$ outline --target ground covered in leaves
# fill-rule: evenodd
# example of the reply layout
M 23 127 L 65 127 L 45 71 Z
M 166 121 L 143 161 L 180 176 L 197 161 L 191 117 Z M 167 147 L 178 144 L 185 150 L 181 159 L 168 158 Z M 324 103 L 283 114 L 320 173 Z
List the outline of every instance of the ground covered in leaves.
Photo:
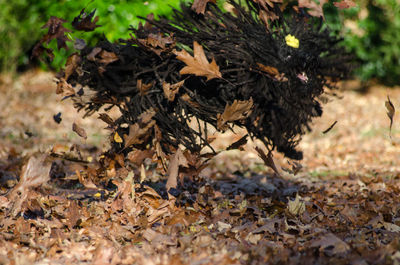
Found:
M 323 117 L 315 122 L 313 132 L 305 136 L 300 146 L 304 153 L 304 160 L 297 164 L 275 154 L 276 173 L 266 166 L 254 150 L 255 143 L 249 143 L 243 147 L 243 151 L 234 150 L 219 154 L 196 177 L 187 177 L 169 197 L 165 190 L 166 180 L 145 153 L 137 153 L 105 163 L 102 152 L 108 149 L 108 132 L 102 122 L 94 117 L 82 120 L 69 102 L 61 102 L 56 95 L 51 73 L 30 72 L 14 80 L 2 76 L 1 82 L 0 149 L 0 264 L 243 264 L 397 264 L 400 260 L 400 165 L 399 126 L 395 118 L 390 136 L 385 104 L 388 94 L 396 109 L 400 100 L 400 90 L 377 87 L 364 94 L 351 90 L 343 90 L 326 105 Z M 221 149 L 240 139 L 240 135 L 227 134 L 219 135 L 212 145 Z M 328 133 L 322 133 L 336 121 L 336 125 Z

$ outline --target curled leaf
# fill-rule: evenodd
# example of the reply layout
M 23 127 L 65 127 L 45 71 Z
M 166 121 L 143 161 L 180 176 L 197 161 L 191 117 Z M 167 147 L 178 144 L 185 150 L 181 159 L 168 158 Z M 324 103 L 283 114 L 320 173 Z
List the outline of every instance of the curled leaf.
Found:
M 385 102 L 385 106 L 387 110 L 387 116 L 389 117 L 390 121 L 390 136 L 391 138 L 391 133 L 393 122 L 394 117 L 395 113 L 395 108 L 392 102 L 391 101 L 389 96 L 387 96 L 388 100 Z

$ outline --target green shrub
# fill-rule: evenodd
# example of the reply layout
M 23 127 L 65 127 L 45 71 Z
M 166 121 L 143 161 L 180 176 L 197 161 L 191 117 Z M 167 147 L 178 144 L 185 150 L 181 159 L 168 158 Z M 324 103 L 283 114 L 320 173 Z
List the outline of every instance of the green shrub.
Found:
M 103 34 L 110 40 L 113 41 L 119 38 L 125 38 L 129 37 L 129 33 L 128 29 L 129 25 L 136 26 L 139 22 L 138 16 L 145 16 L 150 13 L 158 15 L 166 15 L 170 14 L 172 7 L 179 7 L 179 0 L 166 1 L 162 0 L 141 1 L 139 0 L 112 0 L 94 1 L 88 0 L 84 1 L 62 0 L 58 1 L 46 0 L 37 1 L 21 0 L 5 1 L 7 0 L 0 0 L 0 70 L 13 72 L 19 67 L 23 67 L 29 64 L 30 51 L 35 44 L 48 29 L 40 29 L 46 22 L 50 16 L 56 16 L 71 21 L 74 17 L 78 15 L 82 8 L 86 8 L 86 12 L 97 8 L 96 16 L 100 17 L 98 24 L 103 26 L 90 33 L 79 33 L 69 36 L 72 38 L 79 38 L 81 34 L 85 34 L 85 40 L 93 40 Z M 60 69 L 64 63 L 69 51 L 55 49 L 55 44 L 53 41 L 48 47 L 53 48 L 55 55 L 54 61 L 49 65 L 56 70 Z M 68 42 L 68 46 L 72 47 L 73 42 Z M 71 28 L 66 22 L 65 26 Z
M 331 28 L 339 31 L 341 27 L 345 39 L 344 44 L 353 55 L 354 53 L 359 63 L 356 73 L 361 80 L 366 81 L 372 79 L 376 79 L 387 85 L 395 85 L 400 83 L 400 4 L 397 0 L 369 0 L 365 1 L 357 1 L 359 7 L 339 12 L 326 4 L 327 19 Z

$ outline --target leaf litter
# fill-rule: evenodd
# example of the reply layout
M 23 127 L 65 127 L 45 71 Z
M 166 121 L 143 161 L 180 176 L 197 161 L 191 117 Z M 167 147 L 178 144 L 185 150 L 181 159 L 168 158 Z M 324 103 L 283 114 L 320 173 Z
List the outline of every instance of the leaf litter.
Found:
M 25 116 L 27 106 L 37 111 L 44 107 L 53 126 L 60 126 L 52 120 L 55 108 L 50 103 L 44 104 L 41 93 L 33 93 L 38 102 L 33 101 L 21 109 L 22 99 L 14 94 L 6 94 L 11 100 L 0 99 L 5 111 L 4 130 L 23 131 L 29 126 L 38 131 L 38 139 L 24 138 L 21 133 L 14 141 L 2 140 L 0 168 L 2 176 L 13 175 L 18 179 L 14 184 L 1 186 L 0 201 L 0 259 L 6 264 L 15 262 L 44 264 L 65 263 L 124 264 L 305 264 L 392 264 L 399 261 L 400 203 L 398 198 L 400 170 L 393 161 L 400 153 L 395 141 L 388 142 L 383 131 L 372 137 L 360 134 L 373 128 L 386 128 L 385 111 L 381 106 L 385 97 L 379 89 L 364 97 L 351 91 L 344 91 L 346 103 L 338 102 L 328 106 L 336 111 L 327 111 L 328 116 L 315 126 L 314 132 L 306 136 L 302 144 L 306 155 L 301 167 L 293 161 L 291 171 L 281 172 L 280 178 L 261 162 L 277 170 L 272 154 L 248 149 L 253 143 L 228 133 L 226 137 L 219 137 L 213 142 L 214 146 L 235 144 L 245 151 L 233 150 L 220 154 L 203 167 L 200 154 L 188 154 L 178 148 L 171 154 L 163 154 L 162 150 L 145 151 L 137 149 L 130 150 L 128 155 L 102 153 L 88 146 L 93 130 L 101 130 L 101 126 L 84 126 L 88 140 L 76 138 L 77 146 L 73 146 L 53 137 L 48 154 L 37 153 L 24 159 L 26 147 L 32 149 L 63 128 L 55 127 L 50 133 L 45 131 L 46 126 L 38 126 L 33 119 L 27 121 L 32 123 L 20 125 L 18 115 Z M 150 111 L 139 119 L 135 128 L 112 133 L 119 136 L 118 144 L 140 143 L 150 129 L 158 131 Z M 75 119 L 64 105 L 62 124 L 68 123 L 69 130 Z M 334 118 L 341 121 L 326 136 L 322 132 Z M 162 159 L 166 160 L 168 173 L 163 174 L 160 165 Z M 113 117 L 102 116 L 113 131 Z M 396 89 L 391 96 L 395 105 L 400 96 Z M 392 136 L 395 140 L 399 135 L 394 123 Z M 278 153 L 274 159 L 278 161 L 284 159 Z M 352 105 L 352 110 L 344 109 L 344 105 Z M 332 172 L 344 169 L 348 171 Z

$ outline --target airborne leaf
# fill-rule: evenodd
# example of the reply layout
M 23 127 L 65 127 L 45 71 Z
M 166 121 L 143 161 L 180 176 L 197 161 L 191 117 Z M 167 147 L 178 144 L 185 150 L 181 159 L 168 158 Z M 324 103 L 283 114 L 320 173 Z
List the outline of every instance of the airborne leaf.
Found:
M 191 8 L 198 14 L 204 14 L 205 12 L 206 7 L 208 2 L 214 3 L 215 5 L 216 1 L 217 0 L 194 0 L 194 1 Z
M 86 131 L 75 123 L 73 123 L 72 128 L 72 130 L 76 133 L 81 137 L 85 139 L 87 139 L 87 136 Z
M 354 7 L 356 6 L 356 3 L 350 0 L 343 0 L 339 2 L 334 2 L 334 5 L 340 9 L 344 9 Z
M 85 8 L 83 8 L 78 16 L 74 18 L 74 19 L 71 24 L 76 30 L 85 31 L 87 31 L 86 32 L 95 30 L 98 27 L 100 27 L 100 25 L 96 25 L 99 19 L 99 17 L 97 16 L 92 20 L 93 17 L 96 11 L 96 9 L 95 9 L 90 13 L 89 14 L 85 13 Z
M 323 12 L 323 5 L 329 1 L 327 0 L 319 0 L 319 3 L 313 0 L 299 0 L 298 3 L 299 7 L 302 8 L 307 8 L 310 9 L 306 12 L 312 16 L 317 17 L 324 17 Z
M 238 121 L 236 120 L 241 120 L 248 117 L 251 113 L 251 112 L 253 105 L 253 99 L 251 98 L 248 100 L 240 101 L 236 100 L 230 105 L 227 104 L 223 113 L 217 115 L 217 128 L 220 130 L 226 130 L 228 126 L 226 124 L 227 122 Z
M 391 101 L 389 96 L 386 97 L 389 99 L 385 102 L 385 106 L 387 110 L 387 114 L 390 120 L 390 136 L 391 138 L 391 133 L 393 122 L 394 117 L 395 113 L 395 108 L 392 102 Z
M 222 78 L 222 75 L 216 62 L 214 58 L 210 64 L 207 59 L 202 46 L 195 41 L 194 42 L 194 56 L 192 57 L 187 51 L 183 50 L 179 52 L 175 51 L 178 60 L 180 60 L 186 64 L 187 66 L 180 70 L 180 75 L 189 74 L 193 74 L 197 76 L 203 76 L 207 77 L 207 82 L 211 79 L 218 78 Z

